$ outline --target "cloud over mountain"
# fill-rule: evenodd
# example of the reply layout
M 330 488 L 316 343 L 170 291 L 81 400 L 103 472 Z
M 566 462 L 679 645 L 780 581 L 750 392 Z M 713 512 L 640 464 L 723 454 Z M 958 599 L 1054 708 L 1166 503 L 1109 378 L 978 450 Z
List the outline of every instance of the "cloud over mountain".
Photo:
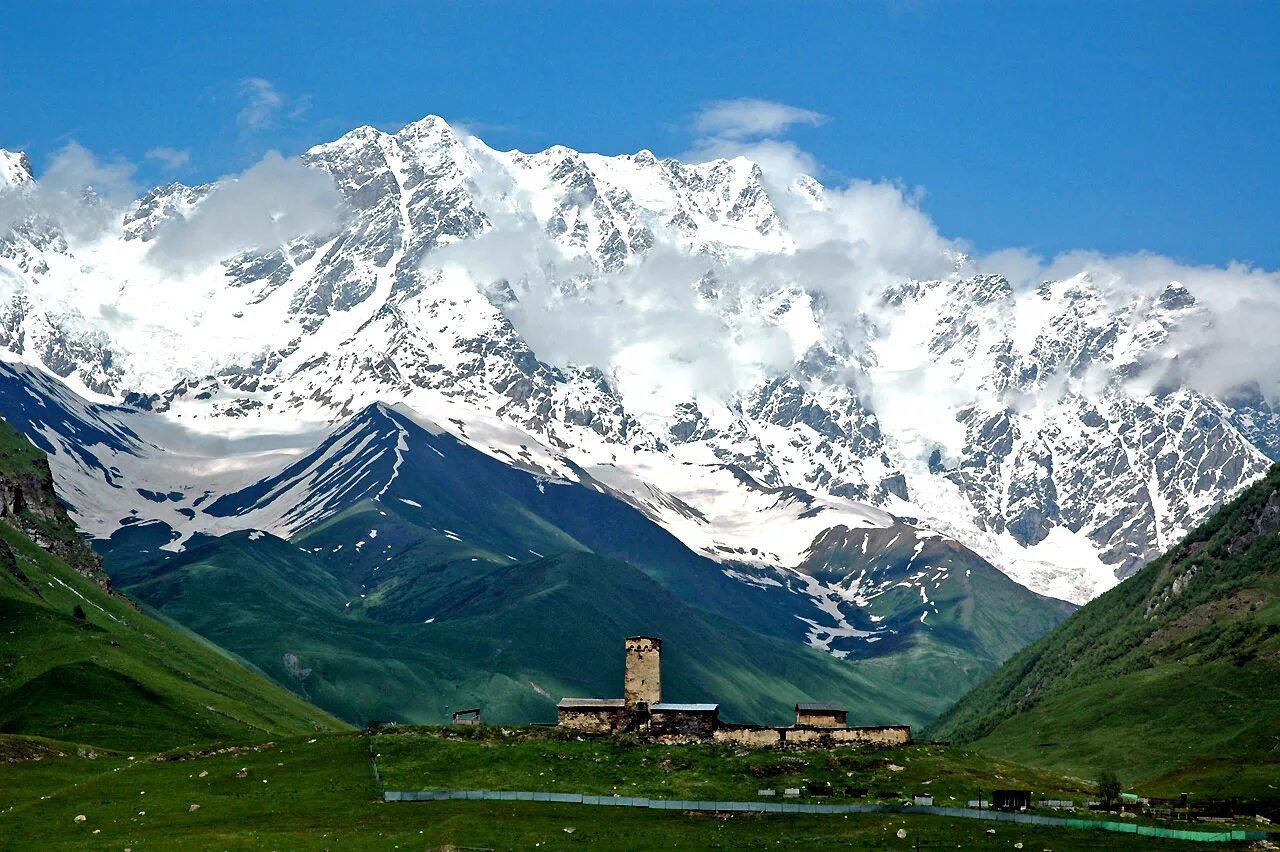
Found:
M 323 236 L 333 232 L 343 220 L 347 206 L 328 175 L 272 151 L 245 172 L 219 181 L 188 217 L 174 217 L 158 229 L 147 258 L 163 269 L 174 271 L 199 268 L 240 252 L 270 249 L 307 235 Z
M 135 167 L 121 159 L 103 160 L 73 140 L 56 152 L 42 173 L 38 182 L 14 188 L 5 193 L 0 185 L 0 231 L 14 227 L 24 220 L 32 217 L 53 221 L 71 237 L 77 239 L 92 239 L 117 222 L 122 212 L 136 198 L 137 188 L 133 181 Z
M 1075 252 L 1045 260 L 1018 248 L 984 255 L 939 228 L 922 206 L 922 194 L 889 180 L 823 185 L 788 161 L 658 159 L 649 151 L 610 157 L 557 147 L 534 153 L 498 151 L 430 116 L 391 133 L 363 126 L 294 160 L 274 153 L 243 173 L 204 187 L 160 186 L 130 209 L 124 230 L 85 247 L 17 233 L 0 263 L 0 337 L 11 351 L 100 394 L 136 391 L 175 402 L 203 375 L 209 427 L 253 430 L 260 417 L 322 422 L 378 400 L 464 406 L 564 449 L 661 517 L 681 500 L 718 521 L 671 516 L 672 528 L 710 548 L 761 547 L 721 507 L 739 499 L 688 484 L 689 471 L 734 468 L 772 495 L 794 488 L 822 500 L 869 502 L 954 535 L 1038 590 L 1085 599 L 1162 548 L 1280 454 L 1280 416 L 1258 394 L 1276 399 L 1280 359 L 1270 333 L 1279 301 L 1276 274 L 1246 266 L 1190 267 L 1167 258 Z M 724 144 L 777 143 L 808 157 L 786 134 L 802 120 L 785 109 L 706 123 Z M 792 565 L 814 540 L 789 528 L 773 564 Z M 19 204 L 41 197 L 9 159 Z

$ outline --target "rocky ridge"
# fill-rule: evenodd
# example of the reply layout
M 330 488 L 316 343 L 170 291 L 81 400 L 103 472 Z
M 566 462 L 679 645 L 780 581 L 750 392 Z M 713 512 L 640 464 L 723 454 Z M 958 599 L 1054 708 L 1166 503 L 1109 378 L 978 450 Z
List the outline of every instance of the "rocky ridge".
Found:
M 0 348 L 93 399 L 118 401 L 209 434 L 275 433 L 288 423 L 333 424 L 377 401 L 406 403 L 464 434 L 469 423 L 505 423 L 611 486 L 702 552 L 797 569 L 838 517 L 821 524 L 821 511 L 895 516 L 956 538 L 1035 590 L 1082 602 L 1137 569 L 1264 470 L 1280 447 L 1280 416 L 1248 386 L 1217 398 L 1178 381 L 1152 382 L 1178 328 L 1208 320 L 1195 295 L 1177 283 L 1141 296 L 1085 274 L 1023 292 L 998 275 L 978 274 L 960 257 L 944 279 L 902 281 L 874 291 L 855 307 L 840 306 L 800 275 L 758 272 L 798 256 L 799 222 L 833 202 L 811 177 L 774 187 L 756 164 L 742 158 L 692 165 L 642 152 L 611 158 L 554 147 L 540 153 L 500 152 L 430 116 L 393 134 L 364 126 L 304 154 L 302 162 L 331 176 L 348 214 L 333 233 L 311 234 L 188 274 L 186 302 L 148 262 L 148 251 L 175 217 L 196 217 L 210 188 L 172 185 L 152 191 L 123 216 L 120 229 L 90 245 L 72 245 L 54 224 L 29 218 L 0 242 Z M 646 397 L 635 377 L 663 386 L 623 353 L 608 363 L 555 363 L 529 343 L 529 324 L 541 286 L 556 293 L 555 311 L 586 311 L 595 295 L 669 256 L 673 270 L 729 340 L 774 333 L 791 352 L 782 364 L 751 369 L 727 390 Z M 787 533 L 767 511 L 741 525 L 739 505 L 770 508 L 792 491 L 824 504 L 797 526 L 803 507 L 787 515 Z M 465 247 L 514 245 L 516 261 L 500 269 Z M 492 452 L 512 452 L 512 445 L 475 437 Z M 643 293 L 629 293 L 615 308 L 624 314 Z M 15 166 L 12 193 L 29 182 Z

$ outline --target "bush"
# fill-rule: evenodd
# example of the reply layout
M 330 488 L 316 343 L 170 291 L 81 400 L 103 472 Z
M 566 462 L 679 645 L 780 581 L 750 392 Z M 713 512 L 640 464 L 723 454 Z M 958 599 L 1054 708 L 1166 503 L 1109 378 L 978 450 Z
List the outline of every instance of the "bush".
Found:
M 87 619 L 87 616 L 81 605 L 76 605 L 73 610 L 73 616 L 78 620 L 83 621 Z

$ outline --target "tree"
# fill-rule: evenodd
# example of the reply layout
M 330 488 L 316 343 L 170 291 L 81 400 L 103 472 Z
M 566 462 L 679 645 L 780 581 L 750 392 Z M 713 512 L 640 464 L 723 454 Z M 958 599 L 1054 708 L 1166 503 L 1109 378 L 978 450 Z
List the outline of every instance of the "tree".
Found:
M 1117 802 L 1120 798 L 1122 787 L 1120 780 L 1114 771 L 1107 770 L 1100 773 L 1097 784 L 1098 796 L 1107 810 L 1111 809 L 1113 803 Z
M 73 615 L 76 619 L 81 620 L 86 620 L 87 616 L 81 605 L 77 604 L 73 610 Z

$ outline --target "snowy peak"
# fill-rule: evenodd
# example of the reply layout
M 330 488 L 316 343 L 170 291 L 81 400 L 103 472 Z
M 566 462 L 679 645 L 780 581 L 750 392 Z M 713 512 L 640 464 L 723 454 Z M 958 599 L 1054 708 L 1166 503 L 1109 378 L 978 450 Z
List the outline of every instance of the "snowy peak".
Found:
M 239 524 L 272 531 L 281 536 L 291 535 L 330 517 L 362 500 L 375 499 L 383 493 L 395 478 L 401 461 L 401 452 L 407 449 L 404 427 L 382 406 L 374 404 L 333 432 L 317 448 L 282 471 L 238 491 L 221 496 L 202 511 L 206 514 L 220 518 L 237 518 Z
M 34 183 L 34 179 L 31 162 L 28 156 L 22 152 L 16 152 L 0 149 L 0 192 Z
M 431 151 L 442 157 L 457 155 L 462 145 L 461 138 L 443 118 L 433 115 L 429 115 L 419 120 L 408 124 L 396 133 L 395 137 L 404 144 L 420 152 Z
M 25 220 L 0 239 L 0 351 L 90 400 L 128 403 L 142 420 L 208 438 L 326 433 L 377 403 L 404 403 L 485 452 L 527 469 L 571 470 L 625 499 L 701 554 L 793 571 L 828 530 L 920 526 L 960 542 L 1035 590 L 1079 601 L 1092 597 L 1153 556 L 1280 456 L 1280 417 L 1259 391 L 1210 394 L 1186 381 L 1184 338 L 1213 319 L 1192 289 L 1176 282 L 1145 290 L 1090 271 L 1026 288 L 955 257 L 953 272 L 917 278 L 880 277 L 863 293 L 842 278 L 860 259 L 823 253 L 829 236 L 860 244 L 866 225 L 842 219 L 846 196 L 802 175 L 781 189 L 746 157 L 687 163 L 641 151 L 612 157 L 555 146 L 536 153 L 500 151 L 432 115 L 390 133 L 364 126 L 306 152 L 301 163 L 328 176 L 347 213 L 334 224 L 177 268 L 160 268 L 153 257 L 169 222 L 197 226 L 220 187 L 171 184 L 144 194 L 100 240 L 72 247 L 51 223 Z M 245 513 L 171 518 L 174 528 L 236 523 L 261 514 L 260 528 L 289 531 L 322 515 L 304 483 L 316 473 L 303 466 L 261 506 L 249 499 Z M 390 454 L 364 455 L 392 433 L 369 426 L 332 444 L 357 470 L 382 471 Z M 242 492 L 264 472 L 247 460 L 243 469 L 197 486 L 219 496 Z M 30 184 L 30 163 L 8 152 L 0 156 L 0 182 Z M 159 465 L 138 473 L 148 493 L 181 491 L 160 481 Z M 88 496 L 90 469 L 54 465 Z M 90 521 L 95 532 L 120 519 L 105 508 Z M 367 483 L 353 472 L 344 489 L 361 494 Z
M 191 187 L 175 182 L 155 188 L 136 201 L 125 214 L 123 220 L 123 239 L 147 242 L 155 237 L 158 230 L 167 222 L 179 216 L 185 217 L 190 215 L 196 207 L 211 191 L 212 185 Z

